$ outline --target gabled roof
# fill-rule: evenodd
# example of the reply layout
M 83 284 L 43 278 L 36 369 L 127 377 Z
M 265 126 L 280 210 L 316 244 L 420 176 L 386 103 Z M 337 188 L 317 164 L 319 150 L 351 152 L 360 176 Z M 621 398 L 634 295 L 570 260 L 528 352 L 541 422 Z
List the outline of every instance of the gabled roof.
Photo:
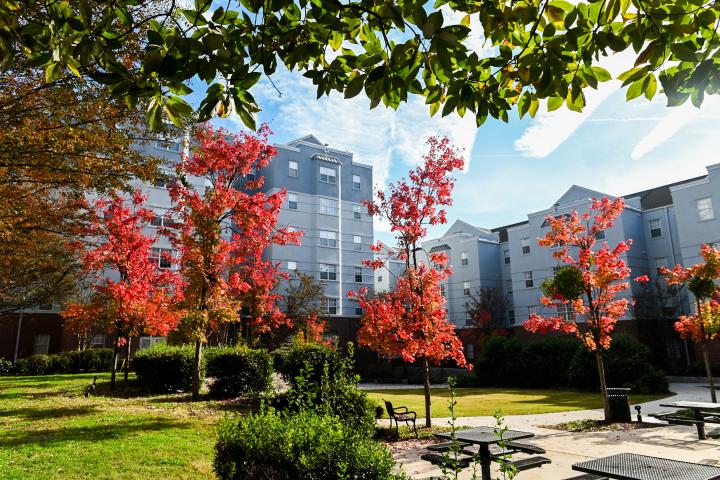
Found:
M 557 201 L 556 204 L 561 206 L 567 204 L 582 200 L 586 200 L 592 198 L 613 197 L 607 194 L 584 187 L 576 185 L 572 185 Z
M 706 178 L 707 174 L 702 176 L 693 178 L 657 187 L 623 196 L 624 199 L 637 198 L 640 200 L 641 208 L 643 210 L 653 209 L 674 204 L 673 203 L 672 196 L 670 188 L 693 182 Z
M 314 135 L 313 134 L 309 134 L 309 135 L 304 136 L 286 143 L 288 145 L 293 146 L 301 142 L 316 144 L 320 146 L 324 146 L 325 144 L 321 141 Z
M 472 225 L 462 220 L 458 219 L 453 223 L 450 227 L 443 235 L 443 237 L 454 234 L 461 233 L 465 233 L 479 236 L 482 233 L 488 231 Z
M 450 250 L 451 248 L 449 245 L 445 244 L 441 244 L 431 248 L 429 251 L 429 253 L 434 253 L 439 251 L 443 251 Z

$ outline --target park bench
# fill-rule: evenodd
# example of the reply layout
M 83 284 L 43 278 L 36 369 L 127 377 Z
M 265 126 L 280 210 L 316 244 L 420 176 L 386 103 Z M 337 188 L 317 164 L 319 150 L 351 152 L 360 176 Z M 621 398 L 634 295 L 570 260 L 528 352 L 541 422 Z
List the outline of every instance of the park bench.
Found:
M 705 421 L 696 420 L 683 416 L 679 415 L 674 411 L 669 412 L 662 412 L 649 414 L 648 416 L 664 421 L 672 425 L 697 425 Z
M 396 431 L 399 435 L 399 421 L 403 421 L 408 427 L 411 422 L 416 436 L 418 438 L 418 434 L 416 426 L 416 420 L 417 414 L 413 411 L 409 411 L 408 407 L 402 406 L 398 407 L 394 407 L 390 401 L 384 401 L 390 420 L 390 428 L 395 421 Z
M 610 480 L 606 477 L 592 474 L 584 474 L 582 475 L 576 476 L 563 480 Z
M 452 450 L 453 442 L 446 442 L 432 445 L 426 447 L 426 449 L 432 452 L 448 452 Z M 467 453 L 465 449 L 471 445 L 470 443 L 458 441 L 456 439 L 456 443 L 463 452 Z M 468 454 L 472 455 L 474 452 Z
M 534 456 L 514 461 L 506 461 L 500 458 L 493 458 L 500 463 L 507 463 L 513 465 L 518 471 L 522 471 L 540 467 L 543 465 L 552 463 L 549 458 L 540 456 Z

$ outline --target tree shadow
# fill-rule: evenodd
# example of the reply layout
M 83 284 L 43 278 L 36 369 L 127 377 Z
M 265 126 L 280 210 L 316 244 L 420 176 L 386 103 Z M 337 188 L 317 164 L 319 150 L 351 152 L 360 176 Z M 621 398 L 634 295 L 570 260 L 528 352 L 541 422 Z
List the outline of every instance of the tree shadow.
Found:
M 136 433 L 150 432 L 176 428 L 189 428 L 194 425 L 189 422 L 172 419 L 130 419 L 119 423 L 106 423 L 84 426 L 36 430 L 23 430 L 10 432 L 0 439 L 0 448 L 8 447 L 12 448 L 27 445 L 49 446 L 55 444 L 67 442 L 93 442 L 121 438 Z
M 75 416 L 81 416 L 93 414 L 97 412 L 97 407 L 93 405 L 86 405 L 77 407 L 37 408 L 32 408 L 28 407 L 22 408 L 15 408 L 7 410 L 0 410 L 0 417 L 21 417 L 27 420 L 40 420 L 52 418 L 63 418 Z

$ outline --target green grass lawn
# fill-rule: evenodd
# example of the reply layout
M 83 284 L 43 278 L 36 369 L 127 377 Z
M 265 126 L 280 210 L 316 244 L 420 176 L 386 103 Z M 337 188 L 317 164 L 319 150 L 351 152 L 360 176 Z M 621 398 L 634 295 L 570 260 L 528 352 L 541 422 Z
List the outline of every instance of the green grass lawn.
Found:
M 503 388 L 457 388 L 456 393 L 457 404 L 455 412 L 457 416 L 481 416 L 492 415 L 497 409 L 501 409 L 503 415 L 515 415 L 549 413 L 566 411 L 603 408 L 600 394 L 563 390 L 531 390 Z M 393 389 L 368 391 L 369 395 L 378 401 L 389 400 L 396 406 L 406 406 L 417 412 L 418 417 L 425 417 L 424 396 L 422 388 L 416 389 Z M 432 388 L 431 393 L 431 407 L 432 417 L 448 417 L 449 392 L 447 388 Z M 636 404 L 662 398 L 668 395 L 631 395 L 631 403 Z
M 194 479 L 213 478 L 212 457 L 216 433 L 215 426 L 224 413 L 225 405 L 215 402 L 188 403 L 186 395 L 139 396 L 120 398 L 99 395 L 85 398 L 82 392 L 96 374 L 76 374 L 29 377 L 0 377 L 0 476 L 3 480 L 16 479 Z M 107 387 L 108 374 L 99 374 L 99 393 Z M 124 389 L 120 381 L 119 394 Z

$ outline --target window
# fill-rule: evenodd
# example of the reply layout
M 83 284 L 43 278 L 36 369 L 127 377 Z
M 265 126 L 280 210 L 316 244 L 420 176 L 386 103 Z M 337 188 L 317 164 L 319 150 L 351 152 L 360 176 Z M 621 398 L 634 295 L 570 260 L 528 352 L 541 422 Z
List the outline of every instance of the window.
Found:
M 251 168 L 247 174 L 245 176 L 246 181 L 255 181 L 257 178 L 257 169 L 255 168 Z
M 174 178 L 174 176 L 172 172 L 166 169 L 160 169 L 157 176 L 154 181 L 153 185 L 157 188 L 166 189 L 170 184 Z
M 361 220 L 361 215 L 362 215 L 360 206 L 356 205 L 357 206 L 353 206 L 353 219 L 356 220 Z
M 362 316 L 364 313 L 362 307 L 358 306 L 356 306 L 355 309 L 355 314 L 359 316 Z
M 139 344 L 138 348 L 143 349 L 148 348 L 156 344 L 162 343 L 166 343 L 166 337 L 158 337 L 142 336 L 139 340 Z
M 440 287 L 440 291 L 441 295 L 445 298 L 447 298 L 447 285 L 443 284 L 441 284 Z
M 354 279 L 355 283 L 362 283 L 363 281 L 363 271 L 362 267 L 354 267 Z
M 506 280 L 506 287 L 508 295 L 513 293 L 513 284 L 512 280 Z
M 465 326 L 472 325 L 472 317 L 470 312 L 469 311 L 465 311 Z
M 714 219 L 714 213 L 711 198 L 704 198 L 696 201 L 696 203 L 699 219 L 701 221 L 710 220 Z
M 515 312 L 513 309 L 509 309 L 511 310 L 508 310 L 508 320 L 510 324 L 514 324 L 515 322 Z
M 361 251 L 362 249 L 362 240 L 360 236 L 353 236 L 353 240 L 354 248 L 355 251 Z
M 155 148 L 176 152 L 180 152 L 182 149 L 182 143 L 168 140 L 156 140 L 155 143 Z
M 150 261 L 161 269 L 168 269 L 172 267 L 172 250 L 167 248 L 152 248 L 150 257 Z
M 104 348 L 105 344 L 105 334 L 101 333 L 97 334 L 92 334 L 90 344 L 91 348 Z
M 289 272 L 289 273 L 293 275 L 297 275 L 297 262 L 293 261 L 288 261 L 287 264 L 287 269 Z
M 383 277 L 384 276 L 380 275 L 378 277 L 378 281 L 380 284 L 383 280 Z
M 33 355 L 42 354 L 48 354 L 49 349 L 50 335 L 48 334 L 37 334 L 34 336 L 33 351 Z
M 326 298 L 325 301 L 325 313 L 329 315 L 333 315 L 337 314 L 338 307 L 337 304 L 337 298 Z
M 557 275 L 559 272 L 563 267 L 561 266 L 553 266 L 552 269 L 553 273 L 553 277 L 557 276 Z
M 461 264 L 462 266 L 466 266 L 469 265 L 467 252 L 462 252 L 461 255 Z
M 336 200 L 332 199 L 324 198 L 320 198 L 320 213 L 328 215 L 337 215 L 337 204 Z
M 293 210 L 297 210 L 298 208 L 298 204 L 297 195 L 292 193 L 291 193 L 289 194 L 288 195 L 288 208 Z
M 470 343 L 469 343 L 464 346 L 464 351 L 466 359 L 467 358 L 473 359 L 475 358 L 474 351 L 474 345 Z
M 606 238 L 605 232 L 604 230 L 600 230 L 596 232 L 595 236 L 596 240 L 605 240 Z
M 289 177 L 296 178 L 299 176 L 299 166 L 297 161 L 293 161 L 291 159 L 288 163 L 288 169 L 289 167 L 288 173 Z
M 532 288 L 534 285 L 533 278 L 533 274 L 530 270 L 530 272 L 524 272 L 524 276 L 525 284 L 526 288 Z
M 320 280 L 330 280 L 334 281 L 337 280 L 337 265 L 331 264 L 320 264 Z
M 570 321 L 571 319 L 572 308 L 570 304 L 562 304 L 558 305 L 558 316 L 564 321 Z
M 658 238 L 662 236 L 662 230 L 661 226 L 660 219 L 656 218 L 657 219 L 650 219 L 649 222 L 650 233 L 652 238 Z
M 325 247 L 337 248 L 337 236 L 336 232 L 326 231 L 319 231 L 319 245 Z
M 530 252 L 530 241 L 529 237 L 525 237 L 521 238 L 521 249 L 523 254 L 529 254 Z
M 353 190 L 361 190 L 361 178 L 359 175 L 353 174 L 352 177 L 353 186 Z
M 320 167 L 320 182 L 335 184 L 337 181 L 336 175 L 336 171 L 334 168 Z
M 510 251 L 508 248 L 504 248 L 503 251 L 504 263 L 507 264 L 511 264 Z
M 668 258 L 666 257 L 658 257 L 660 258 L 655 258 L 655 264 L 657 275 L 663 275 L 662 270 L 663 268 L 667 268 L 668 264 Z
M 156 212 L 154 217 L 152 218 L 151 223 L 152 226 L 170 229 L 174 229 L 178 227 L 177 226 L 171 215 L 167 213 L 165 215 Z
M 466 296 L 470 296 L 470 282 L 463 282 L 463 294 Z

